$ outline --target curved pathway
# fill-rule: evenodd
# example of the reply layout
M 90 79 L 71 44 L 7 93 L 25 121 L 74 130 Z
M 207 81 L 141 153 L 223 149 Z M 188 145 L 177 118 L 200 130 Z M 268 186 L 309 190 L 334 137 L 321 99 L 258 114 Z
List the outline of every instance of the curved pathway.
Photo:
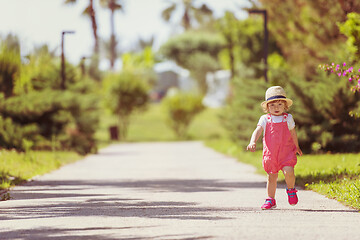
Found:
M 200 142 L 177 142 L 175 143 L 141 143 L 113 145 L 102 150 L 98 154 L 89 156 L 78 162 L 71 164 L 51 173 L 37 178 L 23 186 L 15 187 L 10 193 L 14 199 L 0 203 L 0 239 L 10 240 L 15 239 L 39 240 L 44 239 L 84 240 L 147 239 L 222 239 L 249 239 L 254 240 L 309 239 L 359 239 L 360 216 L 358 212 L 346 207 L 335 201 L 310 191 L 299 191 L 299 204 L 294 207 L 288 205 L 284 187 L 279 186 L 277 194 L 278 209 L 263 212 L 260 207 L 264 200 L 266 180 L 264 176 L 256 175 L 253 167 L 238 162 L 234 159 L 218 153 L 206 147 Z

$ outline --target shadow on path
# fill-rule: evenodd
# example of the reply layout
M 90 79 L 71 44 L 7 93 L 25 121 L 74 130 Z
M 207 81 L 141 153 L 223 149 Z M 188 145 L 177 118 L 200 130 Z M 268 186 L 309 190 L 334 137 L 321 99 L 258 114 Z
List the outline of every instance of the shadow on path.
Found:
M 115 231 L 119 232 L 124 231 L 131 229 L 138 229 L 138 232 L 145 228 L 151 228 L 151 226 L 138 226 L 134 227 L 113 228 L 105 227 L 81 228 L 39 228 L 26 230 L 16 231 L 5 231 L 0 234 L 7 235 L 6 239 L 9 240 L 21 239 L 28 240 L 88 240 L 121 240 L 152 239 L 161 239 L 194 240 L 198 240 L 209 239 L 214 238 L 210 236 L 194 237 L 187 237 L 183 235 L 165 235 L 149 237 L 137 236 L 126 236 L 126 234 L 122 237 L 112 237 L 111 234 L 106 234 L 106 231 Z M 99 234 L 99 232 L 103 232 L 103 234 Z
M 135 217 L 192 220 L 214 220 L 231 219 L 224 217 L 220 217 L 215 213 L 227 211 L 258 211 L 258 209 L 248 208 L 221 208 L 200 206 L 195 202 L 163 201 L 148 201 L 140 199 L 135 199 L 111 197 L 111 194 L 117 194 L 116 189 L 130 188 L 137 191 L 157 193 L 166 192 L 195 193 L 193 192 L 215 192 L 228 191 L 239 188 L 265 188 L 265 182 L 228 182 L 211 179 L 165 179 L 163 180 L 121 180 L 99 181 L 38 181 L 30 182 L 26 184 L 29 188 L 25 187 L 18 191 L 14 191 L 14 201 L 21 200 L 27 200 L 34 201 L 39 200 L 54 199 L 54 201 L 46 201 L 33 205 L 25 206 L 23 205 L 5 209 L 0 209 L 0 220 L 21 219 L 29 219 L 79 216 L 84 217 L 98 216 L 109 217 Z M 111 189 L 111 193 L 107 193 L 107 188 Z
M 169 202 L 157 201 L 148 201 L 128 200 L 124 201 L 120 199 L 99 199 L 83 200 L 69 201 L 59 203 L 47 204 L 32 206 L 24 206 L 14 207 L 6 209 L 2 209 L 0 215 L 0 220 L 23 219 L 37 219 L 44 218 L 67 217 L 93 217 L 97 216 L 104 217 L 131 217 L 154 218 L 170 219 L 191 220 L 217 220 L 232 219 L 230 218 L 216 216 L 216 212 L 232 211 L 230 212 L 253 211 L 257 210 L 250 208 L 226 208 L 206 207 L 200 206 L 193 202 L 177 202 L 173 201 Z
M 266 182 L 229 182 L 213 179 L 168 179 L 154 180 L 148 179 L 150 180 L 107 180 L 103 181 L 99 180 L 93 181 L 40 181 L 27 183 L 27 185 L 39 186 L 43 189 L 48 186 L 50 190 L 54 189 L 54 186 L 60 186 L 59 190 L 65 190 L 68 186 L 70 190 L 79 189 L 83 187 L 105 187 L 128 188 L 146 190 L 156 192 L 210 192 L 227 191 L 240 188 L 266 188 Z M 33 187 L 30 191 L 34 191 Z

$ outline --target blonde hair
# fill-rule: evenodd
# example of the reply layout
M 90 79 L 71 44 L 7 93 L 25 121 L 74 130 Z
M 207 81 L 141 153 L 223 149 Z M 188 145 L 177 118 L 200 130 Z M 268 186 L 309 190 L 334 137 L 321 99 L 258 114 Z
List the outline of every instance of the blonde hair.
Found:
M 263 107 L 263 111 L 266 113 L 270 112 L 269 111 L 268 104 L 274 102 L 282 102 L 284 103 L 284 107 L 285 111 L 288 111 L 289 109 L 290 108 L 285 100 L 277 100 L 269 102 L 265 105 L 267 107 Z

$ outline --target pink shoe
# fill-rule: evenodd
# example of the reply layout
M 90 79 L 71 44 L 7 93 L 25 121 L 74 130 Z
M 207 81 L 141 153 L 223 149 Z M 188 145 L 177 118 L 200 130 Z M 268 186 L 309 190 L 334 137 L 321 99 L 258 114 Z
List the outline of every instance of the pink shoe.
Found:
M 264 204 L 261 207 L 262 210 L 268 210 L 274 208 L 276 208 L 276 200 L 270 197 L 266 199 Z
M 288 196 L 288 200 L 289 204 L 293 206 L 297 204 L 298 202 L 298 198 L 296 192 L 298 191 L 294 188 L 290 189 L 286 189 Z

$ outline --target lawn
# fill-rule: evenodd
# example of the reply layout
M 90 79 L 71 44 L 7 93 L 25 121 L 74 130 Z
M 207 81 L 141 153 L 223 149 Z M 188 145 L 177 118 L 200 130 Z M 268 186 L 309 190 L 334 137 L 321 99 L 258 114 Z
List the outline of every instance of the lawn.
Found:
M 34 177 L 38 175 L 44 174 L 54 170 L 66 164 L 74 162 L 82 158 L 81 156 L 75 153 L 71 152 L 62 152 L 40 151 L 32 151 L 25 153 L 21 153 L 14 151 L 4 150 L 0 150 L 0 189 L 6 189 L 17 184 L 21 183 Z
M 126 142 L 135 142 L 158 141 L 176 141 L 178 140 L 170 127 L 167 125 L 166 116 L 161 104 L 154 103 L 149 106 L 147 110 L 143 112 L 134 114 L 131 119 L 131 122 L 128 131 Z M 206 109 L 194 117 L 189 127 L 187 140 L 195 140 L 216 139 L 223 138 L 226 136 L 226 132 L 221 126 L 218 116 L 222 109 Z M 96 135 L 100 143 L 105 144 L 109 144 L 109 135 L 108 128 L 112 125 L 116 124 L 116 117 L 104 114 L 101 119 L 100 124 L 100 128 Z

